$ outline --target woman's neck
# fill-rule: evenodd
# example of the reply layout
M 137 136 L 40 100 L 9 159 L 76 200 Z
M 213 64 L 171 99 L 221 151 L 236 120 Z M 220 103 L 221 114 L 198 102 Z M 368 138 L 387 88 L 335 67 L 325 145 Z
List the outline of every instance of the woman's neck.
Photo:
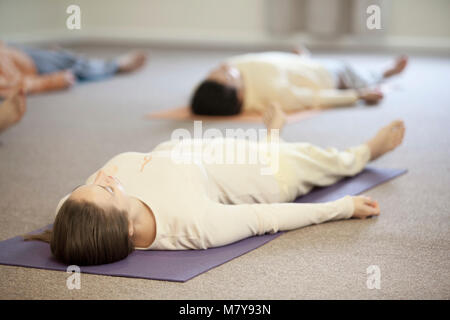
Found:
M 137 198 L 132 197 L 131 207 L 130 212 L 130 217 L 133 224 L 134 232 L 132 239 L 135 247 L 147 248 L 152 244 L 156 236 L 156 224 L 155 219 L 153 213 L 150 208 Z

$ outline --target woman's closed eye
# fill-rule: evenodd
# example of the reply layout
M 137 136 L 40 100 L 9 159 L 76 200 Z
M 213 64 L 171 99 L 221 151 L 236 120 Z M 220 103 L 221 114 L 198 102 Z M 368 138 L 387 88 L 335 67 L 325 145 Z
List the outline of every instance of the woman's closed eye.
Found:
M 112 194 L 114 194 L 114 192 L 113 188 L 109 187 L 110 186 L 105 186 L 105 189 Z
M 100 187 L 112 195 L 114 194 L 114 191 L 112 187 L 108 186 L 96 185 Z

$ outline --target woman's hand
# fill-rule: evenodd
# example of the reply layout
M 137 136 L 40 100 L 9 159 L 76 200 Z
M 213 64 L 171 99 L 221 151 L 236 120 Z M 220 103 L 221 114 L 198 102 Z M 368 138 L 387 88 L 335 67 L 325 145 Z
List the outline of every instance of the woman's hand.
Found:
M 354 212 L 352 218 L 355 218 L 364 219 L 368 217 L 374 216 L 378 216 L 380 213 L 380 209 L 378 203 L 370 198 L 371 197 L 363 196 L 354 196 L 352 198 L 354 205 Z

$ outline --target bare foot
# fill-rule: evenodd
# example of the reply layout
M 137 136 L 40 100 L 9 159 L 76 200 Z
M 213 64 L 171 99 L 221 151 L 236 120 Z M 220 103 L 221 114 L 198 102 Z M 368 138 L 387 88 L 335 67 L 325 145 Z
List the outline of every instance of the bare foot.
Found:
M 311 54 L 310 52 L 305 46 L 301 45 L 297 45 L 292 49 L 292 53 L 294 53 L 300 56 L 311 56 Z
M 386 78 L 387 78 L 400 73 L 405 69 L 408 63 L 408 58 L 406 55 L 402 55 L 396 59 L 395 63 L 392 67 L 388 69 L 383 73 L 383 77 Z
M 379 157 L 388 152 L 393 150 L 401 144 L 403 140 L 405 132 L 405 126 L 403 120 L 397 120 L 392 122 L 388 125 L 379 130 L 377 134 L 371 139 L 366 143 L 369 147 L 371 151 L 371 159 L 369 160 L 374 160 Z
M 124 73 L 131 72 L 136 70 L 142 67 L 145 63 L 147 59 L 147 55 L 143 52 L 139 51 L 135 52 L 132 52 L 123 56 L 118 58 L 119 72 Z
M 281 131 L 281 130 L 284 126 L 286 122 L 286 116 L 280 105 L 276 103 L 271 103 L 265 110 L 263 116 L 263 121 L 268 131 L 269 136 L 272 129 L 277 129 Z
M 17 89 L 14 93 L 7 98 L 0 106 L 0 132 L 3 131 L 21 120 L 23 116 L 26 111 L 26 101 L 24 91 L 21 89 Z

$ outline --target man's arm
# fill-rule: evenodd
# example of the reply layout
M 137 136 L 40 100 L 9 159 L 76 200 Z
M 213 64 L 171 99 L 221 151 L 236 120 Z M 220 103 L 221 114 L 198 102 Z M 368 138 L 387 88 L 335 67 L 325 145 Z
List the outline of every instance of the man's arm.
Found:
M 18 86 L 20 86 L 20 80 L 16 81 L 9 79 L 4 76 L 0 74 L 0 97 L 6 98 L 10 96 L 10 95 L 14 93 Z
M 330 89 L 314 90 L 310 88 L 304 88 L 293 86 L 288 86 L 279 93 L 278 99 L 284 110 L 289 111 L 299 110 L 313 108 L 327 108 L 347 105 L 351 105 L 357 102 L 359 98 L 359 93 L 355 90 L 344 90 Z
M 65 89 L 71 86 L 75 83 L 75 79 L 73 75 L 70 71 L 55 72 L 57 73 L 48 74 L 40 76 L 25 76 L 21 78 L 17 79 L 6 78 L 6 77 L 0 75 L 0 97 L 7 97 L 19 86 L 23 86 L 25 94 L 30 94 Z
M 33 76 L 25 76 L 23 79 L 24 88 L 26 93 L 37 93 L 65 89 L 71 86 L 75 83 L 75 78 L 72 72 L 68 70 L 62 71 L 43 75 Z

